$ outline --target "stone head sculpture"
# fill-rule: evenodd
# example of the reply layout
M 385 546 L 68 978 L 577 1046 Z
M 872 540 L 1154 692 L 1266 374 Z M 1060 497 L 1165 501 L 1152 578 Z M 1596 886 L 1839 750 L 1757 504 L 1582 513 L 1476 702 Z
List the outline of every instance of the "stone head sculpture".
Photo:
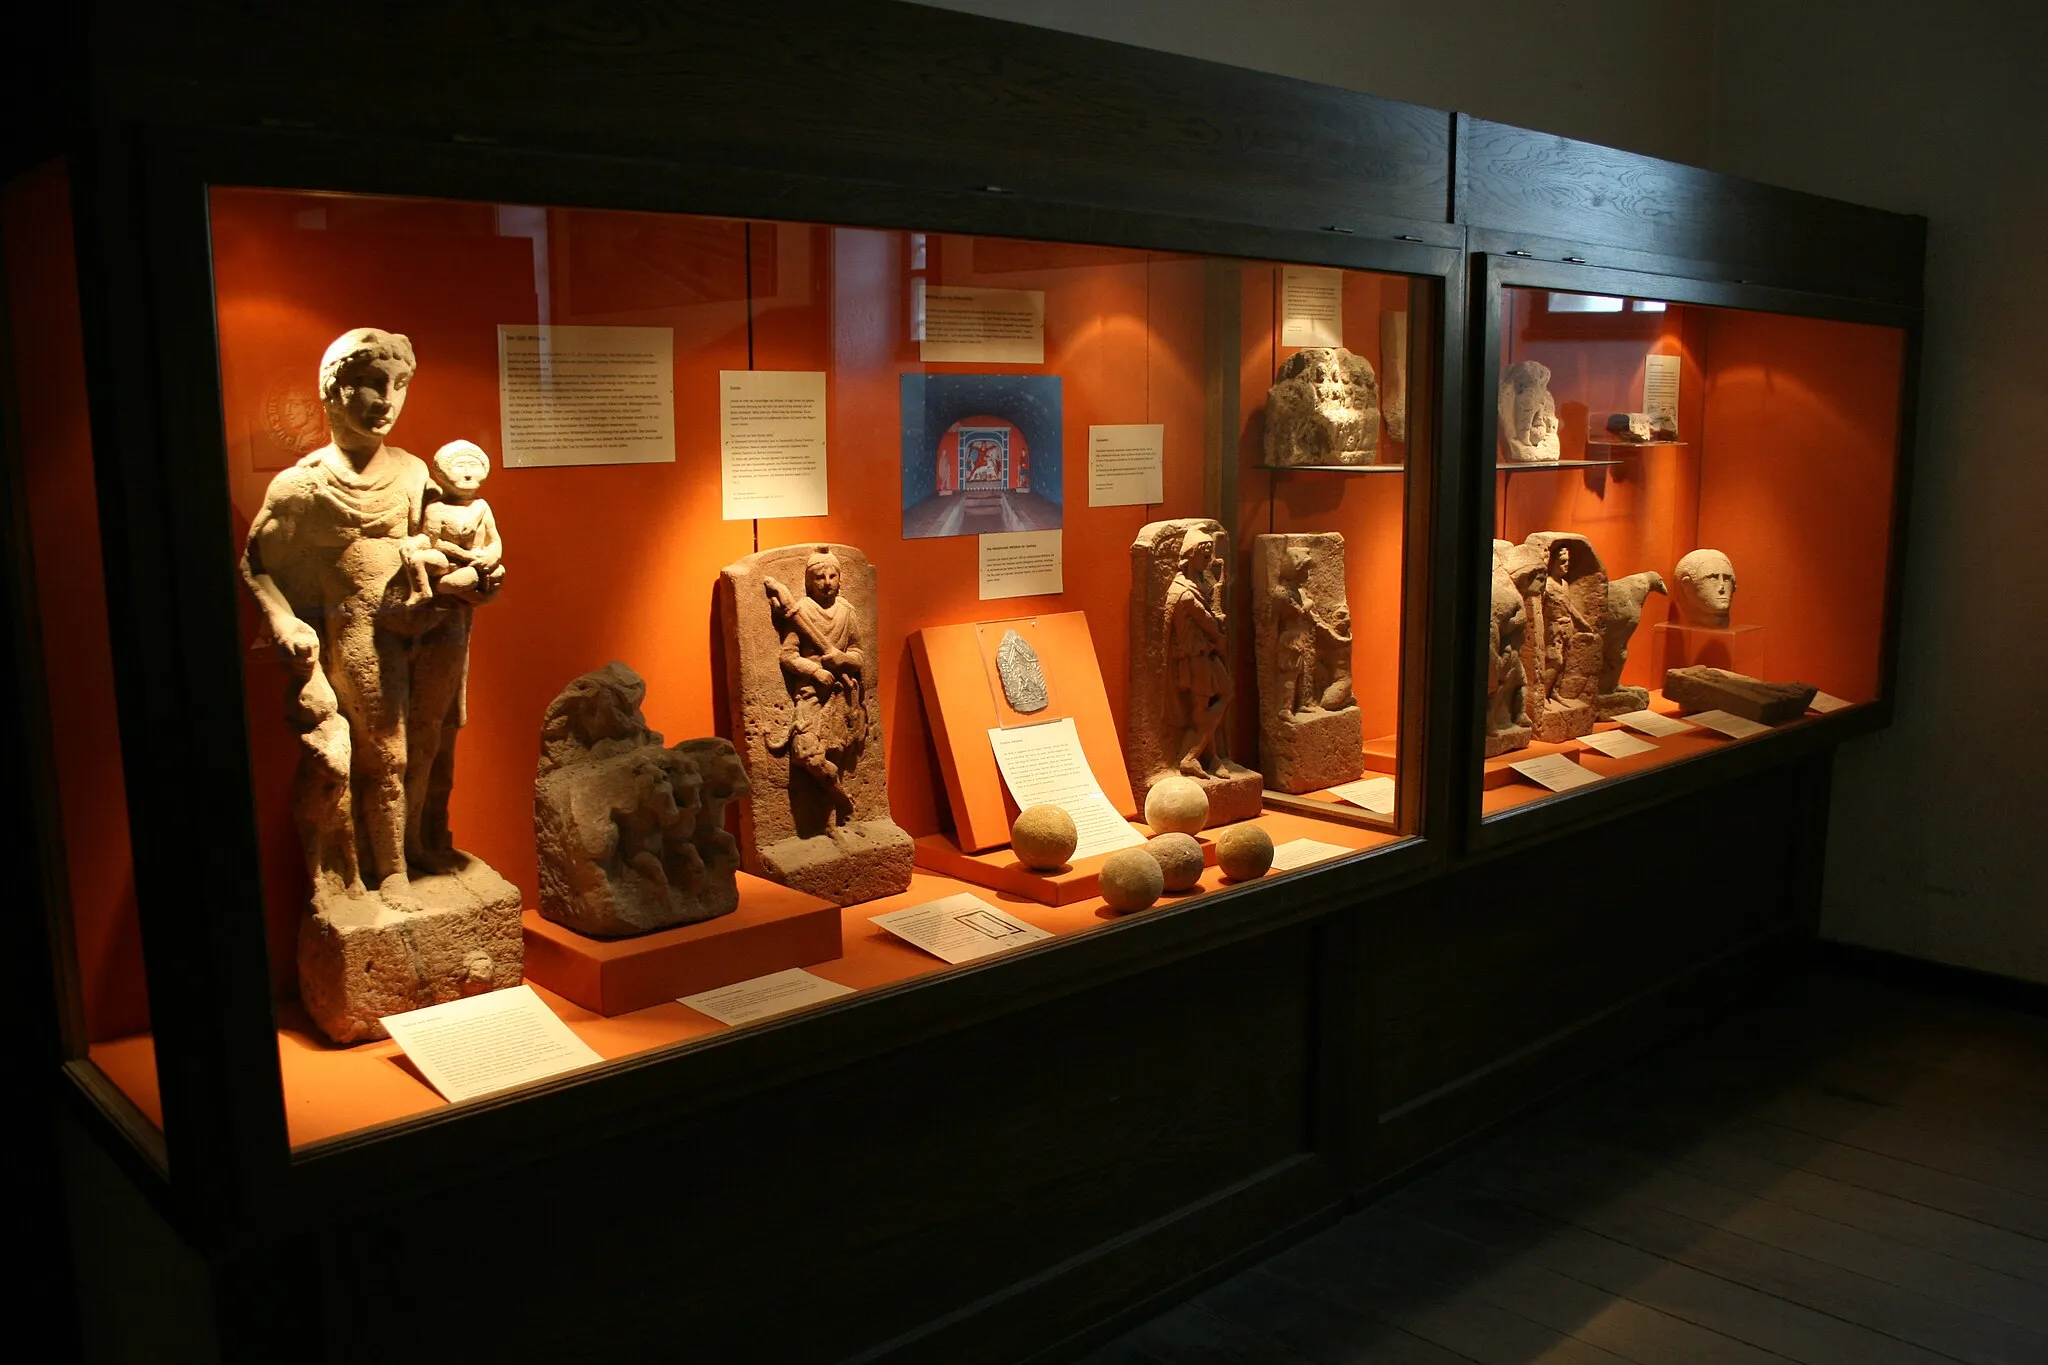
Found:
M 475 497 L 491 470 L 490 458 L 480 447 L 466 440 L 448 442 L 436 451 L 431 462 L 436 483 L 450 502 L 466 503 Z
M 1180 560 L 1182 571 L 1190 577 L 1199 577 L 1206 573 L 1213 561 L 1215 549 L 1214 537 L 1201 529 L 1191 529 L 1183 539 L 1180 549 Z
M 1677 598 L 1684 616 L 1690 624 L 1726 628 L 1729 624 L 1732 601 L 1737 585 L 1735 571 L 1728 556 L 1717 550 L 1702 548 L 1688 553 L 1677 564 L 1675 574 L 1678 585 Z
M 352 329 L 331 343 L 321 359 L 318 387 L 335 443 L 345 449 L 364 444 L 373 449 L 382 443 L 396 423 L 416 369 L 416 358 L 408 337 L 373 328 Z
M 805 561 L 805 594 L 822 606 L 829 607 L 835 603 L 840 592 L 842 568 L 838 558 L 825 547 L 821 546 Z
M 1517 462 L 1546 462 L 1560 459 L 1556 405 L 1548 386 L 1551 375 L 1549 368 L 1538 361 L 1520 361 L 1508 367 L 1502 375 L 1498 396 L 1499 429 L 1510 459 Z

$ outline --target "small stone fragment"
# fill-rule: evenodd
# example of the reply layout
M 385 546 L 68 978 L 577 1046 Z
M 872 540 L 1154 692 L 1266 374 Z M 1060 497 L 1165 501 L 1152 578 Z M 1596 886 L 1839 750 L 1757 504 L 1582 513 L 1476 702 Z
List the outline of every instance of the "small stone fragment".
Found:
M 1011 830 L 1012 848 L 1018 859 L 1026 868 L 1036 871 L 1055 871 L 1066 865 L 1078 844 L 1078 832 L 1070 815 L 1058 805 L 1041 804 L 1029 808 L 1020 813 Z
M 1122 914 L 1149 908 L 1164 891 L 1164 876 L 1159 862 L 1145 846 L 1118 851 L 1107 859 L 1100 874 L 1099 893 L 1110 908 Z
M 1257 824 L 1243 823 L 1226 828 L 1216 839 L 1217 864 L 1229 881 L 1246 881 L 1261 878 L 1270 870 L 1275 854 L 1275 846 L 1269 833 Z
M 1805 684 L 1769 682 L 1746 675 L 1707 666 L 1694 666 L 1666 670 L 1663 693 L 1686 713 L 1718 709 L 1768 726 L 1802 718 L 1818 689 Z
M 1048 706 L 1049 698 L 1038 655 L 1033 647 L 1012 629 L 1006 631 L 998 646 L 996 664 L 1005 698 L 1011 708 L 1021 714 L 1034 714 Z
M 1156 781 L 1147 795 L 1145 805 L 1145 821 L 1155 833 L 1172 833 L 1195 834 L 1205 827 L 1209 813 L 1209 798 L 1201 785 L 1191 778 L 1175 776 Z
M 1183 833 L 1168 833 L 1154 836 L 1144 847 L 1160 865 L 1164 891 L 1179 892 L 1191 889 L 1199 882 L 1205 865 L 1201 845 L 1192 835 Z

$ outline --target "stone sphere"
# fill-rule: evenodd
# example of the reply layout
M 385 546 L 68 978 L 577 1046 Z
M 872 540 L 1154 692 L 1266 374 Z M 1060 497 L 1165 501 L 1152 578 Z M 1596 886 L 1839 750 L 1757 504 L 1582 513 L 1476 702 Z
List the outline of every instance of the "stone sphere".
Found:
M 1144 813 L 1146 822 L 1156 834 L 1172 833 L 1195 834 L 1204 828 L 1208 820 L 1209 802 L 1205 790 L 1193 779 L 1182 776 L 1172 776 L 1155 783 L 1147 794 Z
M 1106 860 L 1100 874 L 1099 893 L 1112 910 L 1125 913 L 1149 908 L 1164 891 L 1164 878 L 1159 862 L 1145 846 L 1117 851 Z
M 1191 834 L 1170 833 L 1155 836 L 1144 846 L 1159 863 L 1162 874 L 1164 891 L 1179 892 L 1191 889 L 1198 883 L 1205 865 L 1201 845 Z
M 1232 826 L 1222 832 L 1216 839 L 1217 862 L 1225 877 L 1232 881 L 1246 881 L 1261 878 L 1270 870 L 1275 854 L 1275 846 L 1268 832 L 1256 824 L 1247 822 Z
M 1018 859 L 1026 868 L 1037 871 L 1055 871 L 1066 864 L 1077 846 L 1078 832 L 1070 815 L 1058 805 L 1040 804 L 1022 811 L 1011 828 L 1011 845 Z

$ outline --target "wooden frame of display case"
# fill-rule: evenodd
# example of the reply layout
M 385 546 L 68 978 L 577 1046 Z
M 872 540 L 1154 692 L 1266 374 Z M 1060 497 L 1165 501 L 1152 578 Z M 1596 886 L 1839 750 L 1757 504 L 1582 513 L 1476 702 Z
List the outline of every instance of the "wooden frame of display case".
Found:
M 1920 310 L 1891 302 L 1833 297 L 1756 284 L 1608 268 L 1577 261 L 1538 260 L 1525 255 L 1474 254 L 1471 258 L 1472 308 L 1469 392 L 1494 394 L 1499 384 L 1504 290 L 1517 287 L 1634 297 L 1890 327 L 1903 332 L 1900 414 L 1893 456 L 1893 485 L 1878 665 L 1878 694 L 1870 703 L 1808 719 L 1793 727 L 1656 768 L 1613 776 L 1599 784 L 1489 815 L 1482 812 L 1483 791 L 1471 778 L 1483 759 L 1486 665 L 1482 651 L 1473 650 L 1469 713 L 1474 719 L 1461 762 L 1464 850 L 1482 852 L 1610 818 L 1622 812 L 1758 771 L 1888 725 L 1892 714 L 1904 556 L 1904 532 L 1913 437 L 1912 376 L 1917 375 L 1921 329 Z M 1479 474 L 1493 465 L 1498 438 L 1497 406 L 1474 401 L 1467 487 L 1475 502 L 1469 526 L 1494 526 L 1498 480 Z M 1469 620 L 1485 620 L 1491 579 L 1481 574 L 1468 603 Z
M 1454 1144 L 1717 1003 L 1812 936 L 1833 744 L 1888 715 L 1881 706 L 1527 818 L 1490 840 L 1471 789 L 1476 528 L 1489 524 L 1493 431 L 1486 308 L 1501 280 L 1640 271 L 1662 296 L 1906 317 L 1918 302 L 1920 222 L 1438 111 L 1092 40 L 878 0 L 807 0 L 767 14 L 688 0 L 647 6 L 630 32 L 458 3 L 385 15 L 374 57 L 404 96 L 305 56 L 332 39 L 324 11 L 281 9 L 256 29 L 237 6 L 107 6 L 53 39 L 47 71 L 79 69 L 82 92 L 25 107 L 45 121 L 25 148 L 68 158 L 125 771 L 192 774 L 187 799 L 130 810 L 165 1126 L 160 1132 L 84 1058 L 62 870 L 34 860 L 48 917 L 19 933 L 52 972 L 30 1002 L 32 1037 L 62 1022 L 29 1072 L 56 1103 L 73 1196 L 110 1191 L 98 1216 L 73 1218 L 84 1301 L 123 1292 L 122 1268 L 153 1257 L 197 1289 L 124 1316 L 163 1338 L 206 1330 L 219 1357 L 270 1360 L 280 1339 L 338 1359 L 401 1338 L 426 1355 L 479 1346 L 433 1304 L 376 1292 L 397 1220 L 416 1227 L 423 1207 L 477 1212 L 445 1234 L 577 1247 L 579 1264 L 505 1280 L 455 1257 L 459 1296 L 516 1296 L 527 1333 L 502 1359 L 645 1351 L 683 1339 L 709 1356 L 746 1351 L 766 1321 L 785 1355 L 966 1361 L 1067 1355 L 1156 1303 L 1327 1220 Z M 1434 461 L 1408 475 L 1399 782 L 1420 838 L 991 962 L 873 991 L 800 1015 L 293 1150 L 285 1124 L 244 734 L 206 215 L 208 184 L 689 212 L 1045 238 L 1391 271 L 1440 281 Z M 1648 872 L 1660 823 L 1727 803 L 1729 859 L 1644 914 L 1628 877 Z M 9 741 L 36 766 L 41 670 L 21 589 L 19 488 L 9 486 L 10 618 L 18 647 Z M 1560 851 L 1619 858 L 1614 891 L 1533 915 L 1517 889 Z M 962 1136 L 998 1134 L 1018 1156 L 992 1187 L 948 1181 Z M 963 1076 L 935 1099 L 930 1074 L 967 1054 L 1004 1057 L 1000 1084 Z M 1903 446 L 1883 668 L 1892 678 L 1904 492 Z M 721 1251 L 678 1275 L 679 1228 Z M 924 1180 L 897 1181 L 869 1145 L 894 1143 Z M 1213 514 L 1235 492 L 1212 452 Z M 1912 431 L 1914 326 L 1900 429 Z M 818 1312 L 779 1311 L 799 1280 Z M 813 1235 L 795 1255 L 780 1231 L 800 1220 Z

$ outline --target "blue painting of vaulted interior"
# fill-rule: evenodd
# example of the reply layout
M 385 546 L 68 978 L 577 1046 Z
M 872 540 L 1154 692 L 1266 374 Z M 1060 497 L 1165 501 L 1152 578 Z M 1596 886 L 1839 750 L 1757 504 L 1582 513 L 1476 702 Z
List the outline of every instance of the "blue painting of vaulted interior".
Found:
M 985 374 L 967 375 L 907 374 L 901 377 L 903 534 L 906 539 L 999 532 L 1059 529 L 1063 506 L 1063 459 L 1061 381 L 1058 376 Z

